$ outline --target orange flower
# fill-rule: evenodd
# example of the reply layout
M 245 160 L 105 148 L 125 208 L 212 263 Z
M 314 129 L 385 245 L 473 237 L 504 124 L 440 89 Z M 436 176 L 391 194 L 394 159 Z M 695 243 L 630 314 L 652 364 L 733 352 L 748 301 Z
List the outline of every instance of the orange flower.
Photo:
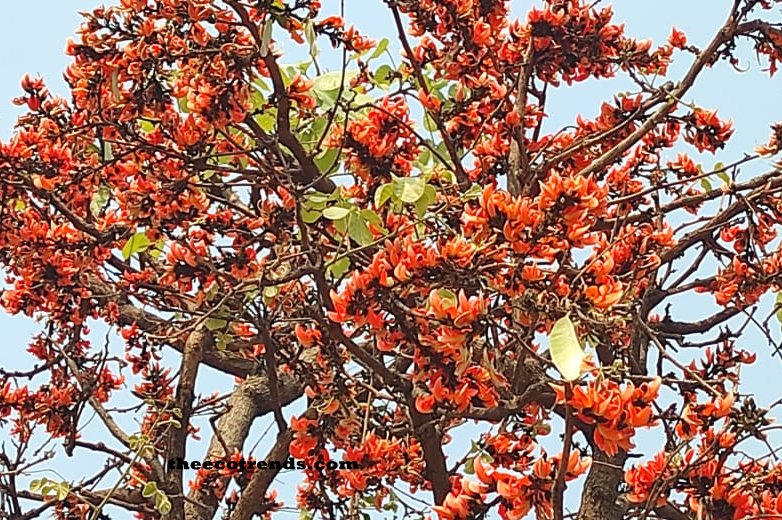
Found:
M 687 42 L 687 38 L 685 34 L 681 31 L 674 27 L 672 30 L 671 34 L 668 38 L 668 43 L 672 46 L 676 48 L 682 49 L 686 46 Z
M 607 276 L 597 278 L 599 285 L 595 285 L 587 287 L 585 294 L 595 307 L 602 309 L 606 309 L 611 307 L 615 304 L 622 298 L 624 291 L 622 284 L 611 277 Z

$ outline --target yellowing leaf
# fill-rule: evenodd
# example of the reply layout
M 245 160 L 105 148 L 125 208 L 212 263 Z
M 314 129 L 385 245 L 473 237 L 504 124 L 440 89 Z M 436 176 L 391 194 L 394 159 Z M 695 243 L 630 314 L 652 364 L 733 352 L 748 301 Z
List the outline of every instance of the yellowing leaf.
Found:
M 414 203 L 424 195 L 426 184 L 426 180 L 422 177 L 395 177 L 392 182 L 393 192 L 397 198 L 406 203 Z
M 550 334 L 550 350 L 553 363 L 557 369 L 567 381 L 573 381 L 579 378 L 581 374 L 581 367 L 584 356 L 584 353 L 576 333 L 575 327 L 569 317 L 565 316 L 556 322 Z
M 142 496 L 146 498 L 152 497 L 157 491 L 157 486 L 156 482 L 152 481 L 148 481 L 145 485 L 142 491 Z
M 331 207 L 327 208 L 322 212 L 324 217 L 330 220 L 340 220 L 346 217 L 350 212 L 349 208 L 340 207 L 336 206 Z

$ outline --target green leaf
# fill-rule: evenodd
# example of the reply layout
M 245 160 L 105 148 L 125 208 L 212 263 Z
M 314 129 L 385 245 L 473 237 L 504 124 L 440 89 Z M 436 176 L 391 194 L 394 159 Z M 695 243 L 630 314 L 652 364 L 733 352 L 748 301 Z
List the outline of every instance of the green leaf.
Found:
M 335 279 L 341 278 L 350 268 L 350 261 L 348 257 L 344 257 L 331 264 L 329 268 L 332 275 Z
M 262 57 L 266 57 L 268 55 L 270 43 L 272 38 L 273 24 L 271 20 L 267 19 L 264 24 L 261 44 L 260 49 L 260 53 Z
M 144 132 L 148 133 L 152 132 L 155 128 L 156 127 L 156 123 L 143 119 L 139 119 L 138 122 L 140 127 Z
M 32 481 L 31 481 L 29 485 L 29 490 L 32 492 L 38 492 L 41 488 L 43 484 L 43 479 L 36 479 Z
M 422 166 L 428 165 L 432 158 L 432 154 L 429 148 L 423 147 L 419 155 L 417 163 Z
M 70 492 L 70 485 L 64 481 L 57 484 L 55 488 L 56 490 L 57 498 L 60 502 L 66 499 Z
M 464 469 L 465 473 L 470 474 L 474 474 L 474 458 L 469 458 L 465 463 Z
M 154 259 L 158 259 L 163 252 L 165 247 L 165 239 L 161 238 L 155 244 L 148 252 L 149 256 Z M 216 288 L 216 284 L 214 287 Z
M 332 196 L 330 195 L 319 192 L 316 192 L 305 195 L 304 203 L 309 207 L 320 209 L 324 209 L 328 202 L 332 200 Z
M 342 71 L 334 71 L 326 73 L 314 78 L 312 89 L 321 103 L 322 107 L 328 109 L 336 104 L 342 79 Z M 357 75 L 357 71 L 345 71 L 344 84 L 348 84 L 351 79 Z
M 471 186 L 466 192 L 462 194 L 461 198 L 464 200 L 470 200 L 478 198 L 483 192 L 483 187 L 476 183 Z
M 442 289 L 438 289 L 438 295 L 444 300 L 448 302 L 446 309 L 457 305 L 457 295 L 453 292 L 444 288 L 440 288 Z
M 382 87 L 387 87 L 392 83 L 393 77 L 394 69 L 387 64 L 383 64 L 375 71 L 373 77 L 376 84 Z
M 160 493 L 156 495 L 155 503 L 156 501 L 156 508 L 162 515 L 166 515 L 170 513 L 172 509 L 172 505 L 170 501 L 166 495 Z
M 710 191 L 713 189 L 712 185 L 708 179 L 706 178 L 702 178 L 700 182 L 701 185 L 705 191 Z
M 721 171 L 717 173 L 718 178 L 723 181 L 724 184 L 728 185 L 732 182 L 728 174 L 724 171 Z
M 424 193 L 422 197 L 417 200 L 415 204 L 416 208 L 416 213 L 419 218 L 423 217 L 430 206 L 436 201 L 437 193 L 435 187 L 430 185 L 426 185 Z
M 380 185 L 377 189 L 374 196 L 374 204 L 377 209 L 381 208 L 391 197 L 394 193 L 393 187 L 391 183 Z
M 436 124 L 434 120 L 429 114 L 425 114 L 424 119 L 424 127 L 427 131 L 432 132 L 436 132 L 438 129 Z
M 777 293 L 776 298 L 776 305 L 777 309 L 776 312 L 776 316 L 779 322 L 782 324 L 782 291 L 781 291 Z
M 267 132 L 272 132 L 276 125 L 276 115 L 269 112 L 263 112 L 255 116 L 255 120 L 262 129 Z
M 122 257 L 126 260 L 138 252 L 142 252 L 149 248 L 152 244 L 145 232 L 141 231 L 136 233 L 127 241 L 122 250 Z
M 226 333 L 218 332 L 215 336 L 215 346 L 218 351 L 225 351 L 230 343 L 233 341 L 233 335 Z
M 148 481 L 143 488 L 142 493 L 143 498 L 149 498 L 156 494 L 158 490 L 157 485 L 155 481 Z
M 317 36 L 314 29 L 314 25 L 311 20 L 308 20 L 304 27 L 304 32 L 306 40 L 309 46 L 309 52 L 310 56 L 314 59 L 318 56 L 317 40 Z
M 353 214 L 349 220 L 348 229 L 350 237 L 360 245 L 364 246 L 373 242 L 374 238 L 367 224 L 361 216 L 357 214 Z
M 718 178 L 722 180 L 724 184 L 729 185 L 731 181 L 730 177 L 725 170 L 725 164 L 722 162 L 718 162 L 714 164 L 713 170 L 716 174 Z
M 315 78 L 313 82 L 313 90 L 324 92 L 338 91 L 342 80 L 342 71 L 331 71 L 323 74 Z M 352 71 L 345 71 L 345 81 L 347 82 L 357 74 Z
M 106 205 L 111 195 L 111 191 L 107 185 L 101 185 L 93 196 L 90 205 L 90 210 L 93 216 L 98 217 L 99 215 Z
M 328 148 L 322 152 L 314 158 L 315 165 L 316 164 L 321 172 L 322 173 L 327 173 L 335 164 L 338 158 L 339 154 L 339 149 L 333 148 Z
M 189 112 L 189 110 L 186 97 L 182 97 L 177 99 L 177 104 L 180 111 L 184 114 L 190 113 Z
M 301 216 L 304 223 L 308 224 L 312 224 L 319 220 L 322 214 L 321 210 L 313 209 L 302 208 L 301 212 Z
M 375 59 L 381 56 L 385 52 L 389 45 L 389 38 L 384 38 L 379 41 L 377 46 L 373 52 L 368 58 L 368 61 Z
M 325 209 L 323 212 L 324 217 L 330 220 L 341 220 L 346 217 L 351 211 L 351 209 L 337 206 L 333 206 Z
M 280 291 L 280 287 L 276 285 L 264 287 L 263 292 L 263 296 L 266 301 L 270 300 L 274 298 L 278 295 Z
M 424 177 L 395 177 L 392 182 L 393 190 L 394 195 L 403 202 L 410 203 L 414 203 L 424 195 L 426 184 Z
M 567 381 L 573 381 L 579 378 L 581 374 L 581 365 L 584 357 L 584 353 L 576 333 L 574 325 L 568 315 L 557 321 L 552 329 L 550 336 L 550 348 L 552 360 L 557 369 Z
M 366 209 L 360 211 L 360 213 L 366 222 L 374 225 L 378 227 L 382 227 L 382 221 L 380 217 L 375 213 L 372 210 Z
M 227 320 L 219 318 L 208 318 L 205 323 L 208 330 L 213 331 L 224 329 L 228 323 Z
M 348 231 L 348 218 L 342 218 L 344 219 L 335 220 L 334 223 L 335 227 L 339 233 L 341 235 L 345 235 Z

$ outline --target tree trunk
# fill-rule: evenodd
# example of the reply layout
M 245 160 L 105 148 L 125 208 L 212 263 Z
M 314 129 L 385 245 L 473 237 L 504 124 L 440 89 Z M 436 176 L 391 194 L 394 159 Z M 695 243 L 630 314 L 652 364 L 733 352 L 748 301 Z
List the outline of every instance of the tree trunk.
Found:
M 616 502 L 620 493 L 618 487 L 624 477 L 624 471 L 623 467 L 627 457 L 625 452 L 621 452 L 611 457 L 596 449 L 593 455 L 593 462 L 584 485 L 581 503 L 577 520 L 621 520 L 625 509 Z

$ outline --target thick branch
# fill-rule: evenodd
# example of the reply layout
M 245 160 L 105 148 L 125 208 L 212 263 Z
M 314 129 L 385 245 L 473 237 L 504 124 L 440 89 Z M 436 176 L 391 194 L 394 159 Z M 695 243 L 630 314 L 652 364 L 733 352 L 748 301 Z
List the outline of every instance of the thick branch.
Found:
M 212 342 L 211 334 L 202 326 L 190 333 L 186 341 L 180 369 L 180 375 L 175 397 L 176 405 L 181 413 L 181 427 L 172 429 L 169 439 L 168 457 L 177 459 L 185 457 L 189 422 L 192 411 L 196 379 L 205 348 Z M 176 496 L 182 493 L 183 487 L 183 474 L 182 469 L 177 469 L 170 470 L 168 488 L 174 496 L 172 500 L 172 512 L 173 518 L 184 518 L 183 498 Z
M 241 451 L 253 422 L 256 418 L 273 411 L 274 407 L 268 378 L 264 376 L 252 376 L 241 384 L 228 400 L 226 413 L 218 421 L 216 434 L 212 437 L 206 458 L 218 459 L 236 450 Z M 207 520 L 212 518 L 217 510 L 218 500 L 208 489 L 193 490 L 189 496 L 190 500 L 185 505 L 185 519 L 190 520 Z M 279 389 L 278 398 L 281 405 L 288 405 L 301 395 L 303 386 L 297 379 L 288 375 L 280 375 L 278 379 Z M 258 471 L 257 474 L 266 474 L 270 471 Z

